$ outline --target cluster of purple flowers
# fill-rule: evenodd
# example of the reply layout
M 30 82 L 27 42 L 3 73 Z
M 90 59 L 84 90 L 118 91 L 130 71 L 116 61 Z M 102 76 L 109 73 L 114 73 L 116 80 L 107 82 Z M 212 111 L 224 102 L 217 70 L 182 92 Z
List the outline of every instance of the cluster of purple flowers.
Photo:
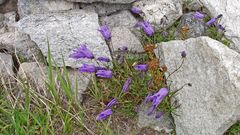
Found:
M 107 68 L 88 64 L 83 64 L 83 66 L 79 68 L 79 71 L 82 72 L 92 73 L 96 73 L 97 78 L 98 77 L 105 78 L 112 78 L 112 72 L 111 70 L 107 70 Z M 95 58 L 92 52 L 88 49 L 86 44 L 82 44 L 78 49 L 74 50 L 74 51 L 70 56 L 71 58 L 78 59 L 84 58 L 89 59 L 93 59 Z M 100 57 L 96 59 L 99 61 L 104 62 L 110 62 L 110 59 L 106 57 Z
M 216 17 L 212 18 L 206 23 L 208 26 L 212 26 L 213 25 L 220 29 L 220 30 L 225 31 L 225 28 L 220 24 L 218 22 L 219 19 L 222 18 L 222 14 L 221 14 Z M 197 11 L 196 13 L 195 11 L 194 18 L 198 19 L 202 19 L 206 17 L 205 16 L 203 13 Z

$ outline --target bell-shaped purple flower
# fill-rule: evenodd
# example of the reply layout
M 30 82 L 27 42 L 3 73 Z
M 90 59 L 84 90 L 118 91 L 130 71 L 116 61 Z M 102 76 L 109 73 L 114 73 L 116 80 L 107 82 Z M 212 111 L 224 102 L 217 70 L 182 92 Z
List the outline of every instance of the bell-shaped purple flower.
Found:
M 106 38 L 104 39 L 108 41 L 111 40 L 111 33 L 110 29 L 108 25 L 105 25 L 101 26 L 99 30 L 104 38 Z
M 97 77 L 106 78 L 112 78 L 112 71 L 110 70 L 98 70 L 96 73 Z
M 83 44 L 77 49 L 73 51 L 75 52 L 71 54 L 70 57 L 75 59 L 84 58 L 93 59 L 94 57 L 93 53 L 89 50 L 85 44 Z
M 148 98 L 153 101 L 152 107 L 150 109 L 148 113 L 148 115 L 150 115 L 155 111 L 158 106 L 164 99 L 168 94 L 168 92 L 169 92 L 167 88 L 161 88 L 158 92 Z
M 129 88 L 132 83 L 132 78 L 128 78 L 124 84 L 123 87 L 122 91 L 123 89 L 123 92 L 128 92 Z
M 215 18 L 210 19 L 207 23 L 207 25 L 210 25 L 208 26 L 215 24 L 215 22 L 218 20 Z
M 106 120 L 110 115 L 112 115 L 113 112 L 112 109 L 108 109 L 104 111 L 99 114 L 96 119 L 98 121 L 102 120 Z
M 116 104 L 117 104 L 118 101 L 115 97 L 114 99 L 110 101 L 107 105 L 107 108 L 110 108 Z
M 135 25 L 138 27 L 142 28 L 147 35 L 149 36 L 153 36 L 153 35 L 155 31 L 154 29 L 148 21 L 141 21 L 143 22 L 139 22 Z
M 83 64 L 82 68 L 81 66 L 79 70 L 81 72 L 85 72 L 92 73 L 96 72 L 96 67 L 93 65 Z
M 96 59 L 99 61 L 106 62 L 110 62 L 110 59 L 106 57 L 100 57 Z
M 225 31 L 225 28 L 220 24 L 215 25 L 220 29 L 220 30 Z
M 135 70 L 142 71 L 144 71 L 148 70 L 148 65 L 146 64 L 139 64 L 134 66 Z
M 136 7 L 132 7 L 131 10 L 131 12 L 135 14 L 139 14 L 143 12 L 142 11 L 140 8 Z
M 195 11 L 194 18 L 198 19 L 202 19 L 206 16 L 205 15 L 197 11 L 196 13 Z

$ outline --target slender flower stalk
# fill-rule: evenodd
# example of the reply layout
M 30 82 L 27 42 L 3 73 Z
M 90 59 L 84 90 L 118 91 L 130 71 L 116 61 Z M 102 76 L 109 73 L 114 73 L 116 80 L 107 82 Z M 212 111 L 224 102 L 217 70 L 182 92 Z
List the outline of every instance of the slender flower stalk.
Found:
M 110 41 L 111 39 L 111 33 L 110 29 L 108 25 L 104 25 L 102 26 L 101 26 L 99 30 L 104 38 L 105 38 L 106 41 Z
M 96 119 L 98 121 L 102 120 L 106 120 L 110 115 L 112 115 L 113 112 L 112 109 L 108 109 L 104 111 L 99 114 Z
M 110 108 L 116 104 L 117 104 L 118 101 L 115 97 L 114 99 L 110 101 L 107 105 L 107 108 Z
M 136 27 L 139 27 L 143 29 L 145 33 L 149 36 L 154 36 L 152 35 L 156 32 L 155 31 L 154 29 L 148 21 L 141 21 L 143 22 L 138 22 L 136 25 Z
M 144 71 L 148 70 L 148 65 L 146 64 L 139 64 L 134 66 L 135 70 L 142 71 Z
M 75 52 L 73 53 L 68 57 L 72 58 L 77 59 L 83 58 L 94 59 L 94 56 L 92 52 L 87 48 L 86 44 L 81 44 L 79 48 L 73 51 Z
M 97 77 L 106 78 L 112 78 L 112 71 L 110 70 L 98 70 L 96 73 Z
M 83 64 L 82 68 L 81 66 L 79 70 L 81 72 L 85 72 L 92 73 L 96 72 L 96 67 L 93 65 Z
M 132 83 L 132 78 L 128 78 L 126 82 L 124 83 L 123 87 L 122 91 L 123 89 L 123 92 L 128 92 L 129 88 Z

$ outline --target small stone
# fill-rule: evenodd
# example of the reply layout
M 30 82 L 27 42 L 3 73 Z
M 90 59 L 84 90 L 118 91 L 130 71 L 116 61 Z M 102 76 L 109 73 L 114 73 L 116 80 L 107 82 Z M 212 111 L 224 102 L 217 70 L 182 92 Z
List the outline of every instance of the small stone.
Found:
M 38 61 L 43 62 L 43 58 L 44 59 L 40 49 L 38 47 L 35 42 L 34 42 L 30 39 L 29 35 L 19 32 L 6 32 L 8 33 L 1 34 L 0 37 L 0 50 L 7 50 L 7 52 L 13 55 L 17 55 L 20 62 L 24 62 L 28 61 L 29 62 Z
M 99 2 L 110 3 L 117 3 L 128 4 L 133 2 L 137 0 L 68 0 L 66 1 L 74 2 L 89 3 Z
M 183 39 L 195 37 L 204 36 L 206 35 L 206 32 L 208 28 L 206 24 L 203 19 L 198 19 L 194 18 L 194 14 L 196 14 L 193 12 L 189 12 L 191 13 L 187 13 L 183 15 L 180 21 L 180 23 L 177 28 L 177 30 L 175 34 L 176 39 Z M 184 29 L 188 29 L 189 30 L 184 30 Z
M 80 8 L 87 11 L 92 11 L 98 13 L 99 16 L 105 16 L 118 12 L 118 11 L 131 9 L 131 5 L 129 4 L 116 4 L 110 3 L 112 4 L 108 3 L 101 3 L 97 2 L 99 3 L 90 3 L 92 4 L 86 3 L 80 3 Z
M 176 127 L 176 135 L 223 135 L 226 130 L 240 119 L 240 71 L 240 55 L 220 42 L 207 37 L 199 37 L 197 38 L 191 38 L 184 41 L 180 40 L 165 42 L 158 44 L 158 50 L 161 50 L 160 57 L 163 57 L 169 73 L 171 73 L 181 64 L 182 58 L 178 56 L 181 51 L 186 50 L 187 55 L 181 68 L 169 77 L 171 81 L 171 90 L 177 90 L 184 85 L 187 85 L 177 92 L 174 99 L 178 102 L 179 106 L 176 110 L 177 115 L 173 115 Z M 166 77 L 170 74 L 166 73 Z M 179 65 L 175 64 L 179 62 Z
M 139 14 L 144 18 L 144 20 L 151 22 L 150 23 L 155 25 L 155 27 L 166 28 L 170 27 L 177 19 L 181 17 L 182 13 L 182 2 L 178 0 L 141 0 L 136 2 L 135 2 L 133 6 L 141 9 L 143 13 Z
M 133 28 L 136 24 L 138 21 L 131 13 L 131 12 L 127 10 L 123 10 L 125 11 L 122 11 L 118 13 L 108 16 L 104 17 L 101 17 L 100 20 L 101 24 L 106 24 L 113 28 L 114 27 L 124 26 L 129 28 Z
M 14 80 L 13 64 L 12 56 L 8 54 L 2 53 L 0 53 L 0 79 L 4 79 L 0 81 L 0 84 L 4 84 L 8 83 L 8 80 L 12 80 L 10 81 Z M 2 82 L 3 81 L 5 82 Z
M 118 48 L 121 48 L 125 46 L 126 48 L 127 46 L 129 50 L 139 52 L 144 52 L 143 46 L 142 45 L 140 41 L 128 28 L 124 27 L 114 27 L 112 30 L 112 41 L 113 51 L 118 51 Z

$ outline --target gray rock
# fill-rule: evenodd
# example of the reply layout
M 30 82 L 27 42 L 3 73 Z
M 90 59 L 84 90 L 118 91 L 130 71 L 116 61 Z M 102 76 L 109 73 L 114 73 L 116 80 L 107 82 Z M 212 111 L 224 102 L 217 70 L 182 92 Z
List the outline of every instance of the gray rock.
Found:
M 62 59 L 62 55 L 64 59 L 66 64 L 66 65 L 75 68 L 82 66 L 82 63 L 94 63 L 94 61 L 86 60 L 87 59 L 75 60 L 68 56 L 73 53 L 73 50 L 78 48 L 80 44 L 86 43 L 88 48 L 92 51 L 95 57 L 103 56 L 111 58 L 108 47 L 101 34 L 98 30 L 99 29 L 98 18 L 97 14 L 92 12 L 86 12 L 82 10 L 77 10 L 75 11 L 70 11 L 62 13 L 50 13 L 46 14 L 30 15 L 20 20 L 17 25 L 19 31 L 25 32 L 30 35 L 31 39 L 38 45 L 42 52 L 44 56 L 48 56 L 48 41 L 50 46 L 51 50 L 52 57 L 60 67 L 63 66 Z
M 167 42 L 159 44 L 159 51 L 163 51 L 162 55 L 168 68 L 169 73 L 171 73 L 181 64 L 181 51 L 186 51 L 187 55 L 181 68 L 169 77 L 168 82 L 171 83 L 171 90 L 177 90 L 187 83 L 191 83 L 191 87 L 186 86 L 178 92 L 175 96 L 180 106 L 180 107 L 175 110 L 177 115 L 173 115 L 176 127 L 176 131 L 177 135 L 221 135 L 233 124 L 238 120 L 240 120 L 240 72 L 240 55 L 236 52 L 230 49 L 221 43 L 208 37 L 201 37 L 197 38 L 191 38 L 184 41 L 180 40 Z
M 9 32 L 0 35 L 0 50 L 5 50 L 9 53 L 13 55 L 17 55 L 20 61 L 20 62 L 24 62 L 29 61 L 27 62 L 34 61 L 43 61 L 43 56 L 40 50 L 36 44 L 36 43 L 31 40 L 28 35 L 23 33 L 17 32 Z
M 129 28 L 133 28 L 135 24 L 139 21 L 129 12 L 131 11 L 125 10 L 123 11 L 122 11 L 118 13 L 110 15 L 111 16 L 101 17 L 100 20 L 101 24 L 104 24 L 102 25 L 106 24 L 113 28 L 114 27 L 124 26 Z
M 192 10 L 196 11 L 201 10 L 201 9 L 203 6 L 203 4 L 199 1 L 201 0 L 183 0 L 183 2 L 185 10 Z
M 48 92 L 49 94 L 49 91 L 46 91 L 47 87 L 45 82 L 48 82 L 48 67 L 41 63 L 33 62 L 29 63 L 22 63 L 20 66 L 18 74 L 18 77 L 22 79 L 26 79 L 30 80 L 31 86 L 32 86 L 36 89 L 35 90 L 47 95 Z M 69 78 L 71 83 L 72 89 L 74 93 L 77 91 L 78 99 L 81 102 L 83 98 L 82 97 L 83 92 L 86 90 L 90 81 L 91 76 L 89 74 L 85 74 L 81 73 L 77 70 L 70 69 L 68 72 Z M 54 80 L 56 80 L 56 88 L 59 89 L 63 90 L 57 78 L 57 72 L 55 71 L 53 71 Z M 61 74 L 59 75 L 66 77 L 63 71 L 63 69 L 60 69 Z M 76 86 L 77 83 L 77 88 Z
M 203 19 L 198 19 L 194 18 L 194 16 L 195 12 L 189 12 L 191 13 L 187 13 L 183 15 L 180 21 L 180 25 L 179 25 L 175 34 L 176 39 L 184 39 L 194 37 L 205 36 L 206 34 L 207 28 L 208 28 L 206 24 Z M 189 28 L 189 32 L 185 33 L 184 34 L 183 29 L 184 27 L 188 27 Z
M 0 5 L 4 3 L 6 0 L 0 0 Z
M 112 42 L 113 50 L 116 51 L 119 49 L 117 48 L 122 48 L 124 46 L 128 47 L 128 49 L 135 52 L 135 51 L 138 52 L 144 52 L 143 46 L 139 40 L 128 28 L 124 27 L 116 27 L 112 29 Z
M 69 2 L 68 2 L 64 0 L 18 0 L 18 11 L 20 18 L 22 18 L 28 15 L 33 14 L 37 14 L 42 13 L 42 14 L 50 12 L 59 11 L 70 10 L 75 8 L 76 6 L 76 4 Z
M 12 56 L 8 54 L 2 53 L 0 53 L 0 80 L 1 78 L 0 84 L 3 84 L 8 83 L 8 80 L 13 80 L 14 76 L 13 67 L 13 63 Z M 4 80 L 6 82 L 1 82 Z
M 212 17 L 216 17 L 217 15 L 222 14 L 223 16 L 221 22 L 226 29 L 225 36 L 233 41 L 234 44 L 231 47 L 240 53 L 240 26 L 239 28 L 240 22 L 240 1 L 238 0 L 233 0 L 229 1 L 223 0 L 200 0 L 203 4 L 208 10 L 212 16 Z
M 138 115 L 138 121 L 137 125 L 141 128 L 148 127 L 149 129 L 149 127 L 157 131 L 161 132 L 163 131 L 167 133 L 171 133 L 172 132 L 174 127 L 173 126 L 173 119 L 170 117 L 166 115 L 164 115 L 161 117 L 157 119 L 155 117 L 157 113 L 155 111 L 152 115 L 148 116 L 147 114 L 150 108 L 150 106 L 148 105 L 142 104 L 139 110 Z
M 14 32 L 15 30 L 16 17 L 17 15 L 15 11 L 13 11 L 11 12 L 5 13 L 4 16 L 4 21 L 6 28 L 8 32 Z
M 122 4 L 127 3 L 131 3 L 137 0 L 68 0 L 66 1 L 74 2 L 89 3 L 97 2 L 112 3 L 124 3 Z
M 5 1 L 4 3 L 0 4 L 0 13 L 5 13 L 13 11 L 17 11 L 17 0 L 6 0 L 8 1 L 2 0 Z
M 155 27 L 166 28 L 172 25 L 182 14 L 182 2 L 178 0 L 141 0 L 134 3 L 135 8 L 136 7 L 139 7 L 142 11 L 143 13 L 140 14 L 144 19 L 155 25 Z
M 112 4 L 106 3 L 102 3 L 99 2 L 95 3 L 91 3 L 93 4 L 85 3 L 80 3 L 80 8 L 84 10 L 90 11 L 94 11 L 94 12 L 98 13 L 99 16 L 104 16 L 112 14 L 121 10 L 124 10 L 131 9 L 131 5 L 129 4 L 116 4 L 110 3 Z

